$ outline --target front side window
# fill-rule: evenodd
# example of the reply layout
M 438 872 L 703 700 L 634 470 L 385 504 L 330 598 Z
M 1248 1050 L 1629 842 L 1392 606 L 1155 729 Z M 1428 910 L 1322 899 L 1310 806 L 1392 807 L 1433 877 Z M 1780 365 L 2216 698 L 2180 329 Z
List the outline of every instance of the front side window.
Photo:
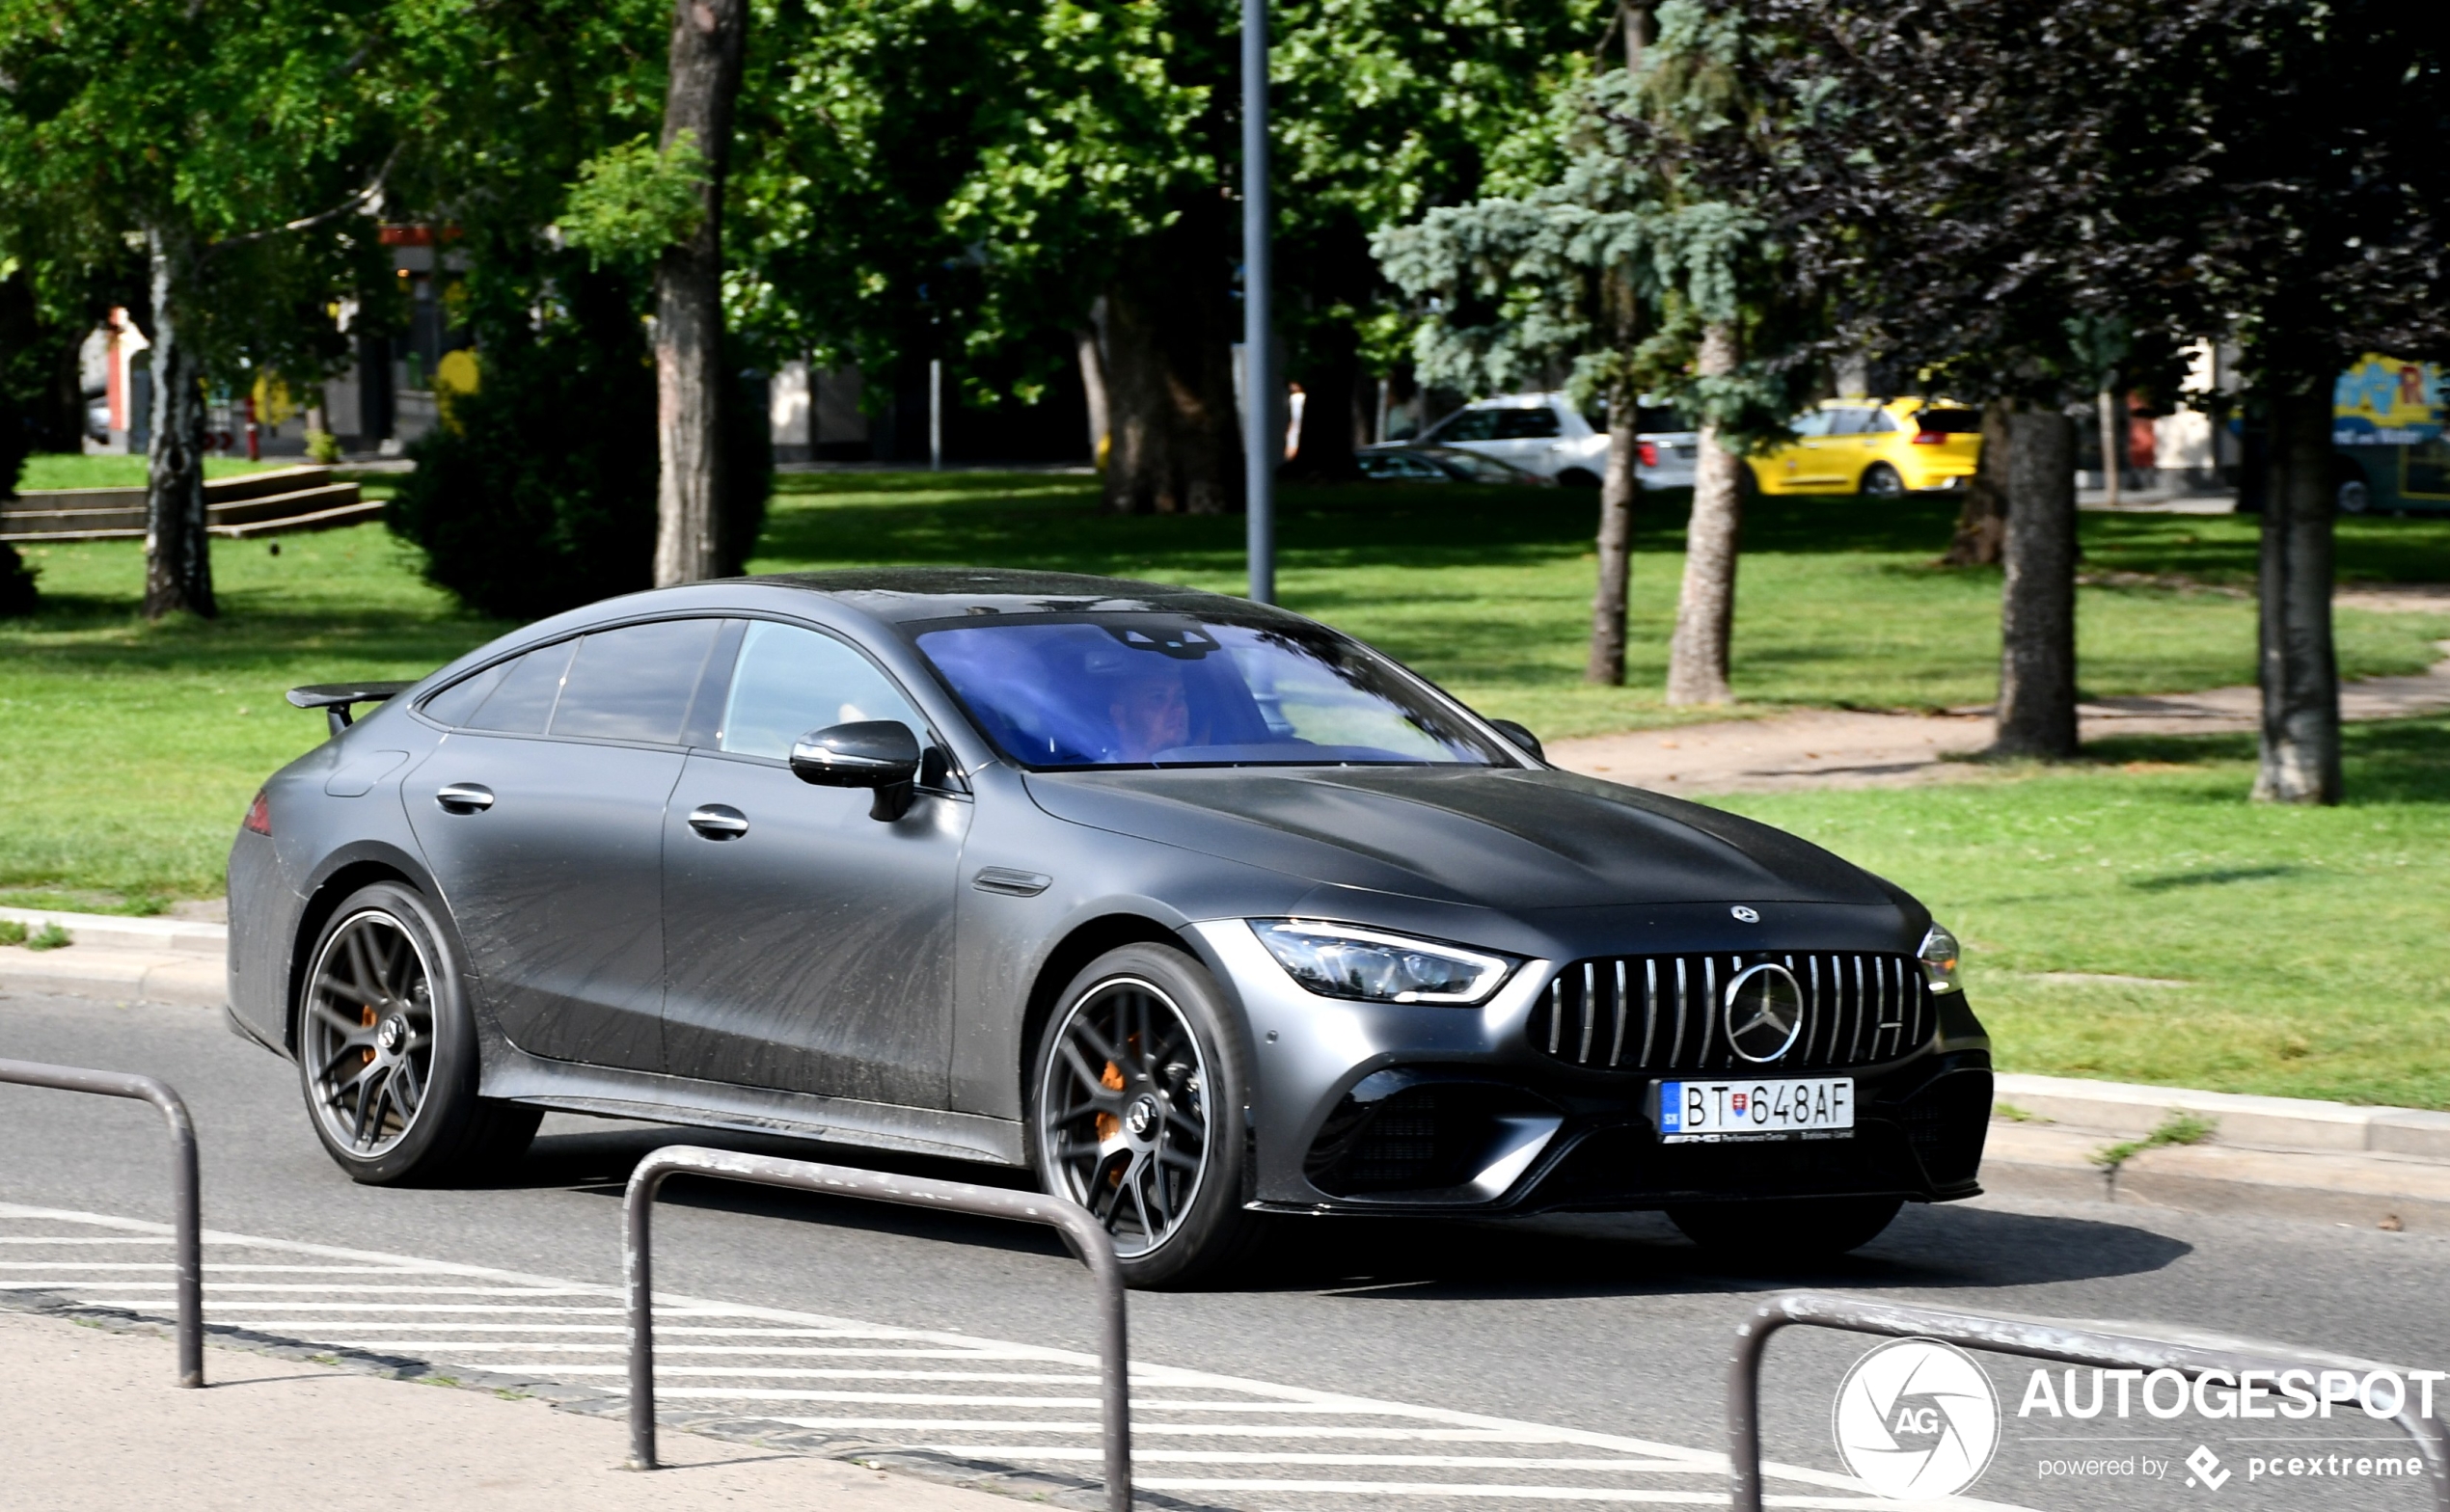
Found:
M 927 725 L 896 687 L 862 655 L 831 636 L 800 627 L 755 620 L 748 625 L 735 666 L 717 742 L 723 751 L 784 760 L 799 737 L 830 725 L 870 720 L 899 720 L 924 739 Z
M 1234 765 L 1428 764 L 1508 765 L 1507 757 L 1456 709 L 1362 646 L 1321 629 L 1159 614 L 1118 614 L 1089 618 L 955 625 L 919 631 L 914 642 L 994 743 L 1011 758 L 1032 768 Z
M 1811 439 L 1825 437 L 1831 434 L 1831 426 L 1837 412 L 1826 410 L 1818 410 L 1797 417 L 1792 422 L 1790 428 L 1797 439 Z

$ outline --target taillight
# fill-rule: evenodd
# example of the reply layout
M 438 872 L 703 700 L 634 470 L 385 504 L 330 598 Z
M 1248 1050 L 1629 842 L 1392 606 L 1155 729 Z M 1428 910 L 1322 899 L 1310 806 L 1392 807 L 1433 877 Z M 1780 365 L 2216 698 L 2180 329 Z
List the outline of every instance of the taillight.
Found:
M 260 789 L 253 799 L 243 822 L 243 829 L 268 836 L 272 833 L 267 793 Z
M 1637 449 L 1640 465 L 1647 467 L 1656 467 L 1658 463 L 1658 449 L 1655 443 L 1646 441 L 1637 443 Z
M 1949 433 L 1934 431 L 1920 431 L 1912 438 L 1912 445 L 1935 445 L 1944 444 L 1951 438 Z

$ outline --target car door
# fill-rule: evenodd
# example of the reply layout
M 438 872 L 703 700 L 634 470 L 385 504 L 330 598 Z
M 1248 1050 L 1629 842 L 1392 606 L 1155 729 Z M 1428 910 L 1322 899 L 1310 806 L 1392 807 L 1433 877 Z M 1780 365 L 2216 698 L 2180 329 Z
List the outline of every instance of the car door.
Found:
M 1807 491 L 1835 490 L 1849 484 L 1853 427 L 1859 424 L 1860 409 L 1832 407 L 1799 418 L 1793 427 L 1798 438 L 1789 462 L 1788 481 L 1794 486 Z
M 484 1002 L 513 1044 L 537 1056 L 629 1068 L 662 1068 L 661 857 L 665 805 L 683 768 L 682 732 L 723 622 L 700 617 L 612 628 L 540 648 L 456 684 L 426 703 L 422 712 L 452 730 L 402 788 L 411 825 L 440 884 Z
M 690 753 L 665 824 L 666 1039 L 671 1071 L 705 1080 L 922 1107 L 944 1107 L 951 1037 L 955 881 L 971 808 L 966 795 L 925 783 L 907 814 L 889 823 L 871 818 L 869 792 L 803 784 L 786 765 L 792 741 L 815 728 L 862 719 L 900 719 L 930 743 L 929 725 L 886 674 L 847 641 L 803 626 L 762 620 L 745 624 L 712 744 Z
M 1564 465 L 1558 446 L 1563 438 L 1563 425 L 1554 409 L 1544 402 L 1535 407 L 1511 407 L 1496 411 L 1498 425 L 1494 443 L 1482 450 L 1525 471 L 1543 476 L 1553 476 Z
M 1865 472 L 1875 463 L 1887 461 L 1904 476 L 1903 459 L 1893 455 L 1901 428 L 1899 422 L 1884 407 L 1872 407 L 1856 412 L 1854 426 L 1845 443 L 1843 481 L 1848 488 L 1861 492 Z

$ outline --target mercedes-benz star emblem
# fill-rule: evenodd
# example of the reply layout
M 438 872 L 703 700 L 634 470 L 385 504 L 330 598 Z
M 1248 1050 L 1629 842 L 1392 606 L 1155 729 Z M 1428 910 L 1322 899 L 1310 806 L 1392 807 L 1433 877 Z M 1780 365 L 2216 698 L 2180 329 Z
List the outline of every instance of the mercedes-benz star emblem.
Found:
M 1805 1000 L 1799 983 L 1783 965 L 1764 962 L 1742 971 L 1728 986 L 1725 996 L 1725 1020 L 1730 1045 L 1741 1058 L 1756 1064 L 1777 1061 L 1791 1048 L 1804 1027 Z
M 1731 916 L 1739 922 L 1750 924 L 1758 923 L 1761 916 L 1757 910 L 1748 905 L 1737 904 L 1730 908 Z

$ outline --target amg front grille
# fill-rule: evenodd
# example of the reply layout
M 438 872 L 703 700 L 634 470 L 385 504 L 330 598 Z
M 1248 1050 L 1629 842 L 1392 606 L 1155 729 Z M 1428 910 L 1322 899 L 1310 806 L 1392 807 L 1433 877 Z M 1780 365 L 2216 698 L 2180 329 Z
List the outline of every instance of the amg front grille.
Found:
M 1802 988 L 1806 1015 L 1790 1049 L 1772 1064 L 1782 1070 L 1853 1066 L 1892 1060 L 1930 1039 L 1936 1016 L 1919 961 L 1903 955 L 1822 952 L 1756 952 L 1743 955 L 1682 955 L 1600 958 L 1574 962 L 1558 973 L 1529 1018 L 1532 1042 L 1551 1056 L 1584 1067 L 1648 1071 L 1751 1069 L 1756 1064 L 1738 1057 L 1730 1046 L 1723 1009 L 1727 986 L 1742 971 L 1762 961 L 1783 964 Z

